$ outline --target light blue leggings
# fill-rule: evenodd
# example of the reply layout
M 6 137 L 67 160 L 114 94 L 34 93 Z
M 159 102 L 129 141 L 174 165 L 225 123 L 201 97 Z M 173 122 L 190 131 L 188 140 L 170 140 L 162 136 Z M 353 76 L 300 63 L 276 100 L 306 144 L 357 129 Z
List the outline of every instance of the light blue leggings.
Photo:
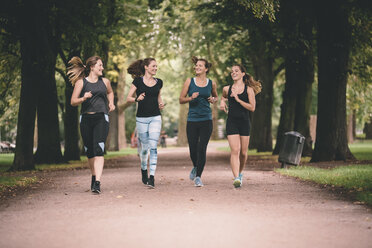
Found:
M 157 146 L 160 134 L 162 122 L 160 114 L 159 116 L 147 117 L 136 117 L 136 125 L 141 147 L 140 151 L 141 169 L 146 171 L 148 158 L 150 153 L 149 163 L 150 167 L 150 175 L 155 175 L 155 173 L 157 162 Z

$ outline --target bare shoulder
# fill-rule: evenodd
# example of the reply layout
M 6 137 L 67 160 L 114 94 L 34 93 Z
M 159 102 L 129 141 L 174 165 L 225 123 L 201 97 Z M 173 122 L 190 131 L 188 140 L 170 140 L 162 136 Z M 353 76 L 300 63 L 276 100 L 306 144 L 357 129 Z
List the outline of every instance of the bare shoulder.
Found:
M 78 79 L 75 84 L 76 87 L 83 87 L 83 79 Z
M 110 80 L 104 77 L 102 77 L 102 79 L 105 84 L 109 84 L 110 82 Z
M 247 92 L 251 94 L 254 94 L 254 91 L 252 87 L 248 86 L 247 87 Z

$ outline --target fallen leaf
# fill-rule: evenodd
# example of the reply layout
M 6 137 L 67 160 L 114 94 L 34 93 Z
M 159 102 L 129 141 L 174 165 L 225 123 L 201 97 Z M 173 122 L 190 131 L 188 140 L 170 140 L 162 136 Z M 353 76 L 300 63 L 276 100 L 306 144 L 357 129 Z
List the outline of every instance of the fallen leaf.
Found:
M 117 198 L 123 198 L 123 196 L 119 195 L 117 196 L 115 197 Z

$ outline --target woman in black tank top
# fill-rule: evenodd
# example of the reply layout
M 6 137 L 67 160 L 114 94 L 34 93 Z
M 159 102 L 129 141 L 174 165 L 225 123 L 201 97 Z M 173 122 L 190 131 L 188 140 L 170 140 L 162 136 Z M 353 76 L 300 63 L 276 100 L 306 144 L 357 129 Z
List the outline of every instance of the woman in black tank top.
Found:
M 249 113 L 254 112 L 256 103 L 255 98 L 255 94 L 259 93 L 261 89 L 261 85 L 260 82 L 256 81 L 250 76 L 246 74 L 245 68 L 241 65 L 233 65 L 231 72 L 231 76 L 234 81 L 233 85 L 224 87 L 220 105 L 220 109 L 229 114 L 226 123 L 226 132 L 231 152 L 230 163 L 234 179 L 233 185 L 237 188 L 242 185 L 243 176 L 242 172 L 244 168 L 247 158 L 248 149 L 250 134 L 250 122 Z M 226 105 L 226 100 L 228 101 L 228 105 Z
M 82 104 L 80 119 L 80 128 L 86 154 L 88 158 L 88 163 L 92 174 L 91 181 L 91 191 L 98 194 L 101 192 L 100 185 L 100 181 L 104 165 L 104 160 L 105 144 L 109 128 L 109 122 L 108 113 L 115 109 L 113 91 L 110 82 L 107 78 L 102 77 L 103 66 L 102 59 L 96 55 L 87 59 L 85 66 L 79 57 L 73 57 L 69 62 L 68 74 L 74 89 L 71 98 L 71 106 L 77 106 Z

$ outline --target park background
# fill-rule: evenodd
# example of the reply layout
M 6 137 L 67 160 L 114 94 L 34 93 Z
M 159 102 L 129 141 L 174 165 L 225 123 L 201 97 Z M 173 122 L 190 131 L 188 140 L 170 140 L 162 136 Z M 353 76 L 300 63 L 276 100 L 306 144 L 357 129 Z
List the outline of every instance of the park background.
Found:
M 107 146 L 109 151 L 118 151 L 127 148 L 135 126 L 135 104 L 129 105 L 125 100 L 132 78 L 125 72 L 128 65 L 138 58 L 155 57 L 159 68 L 157 76 L 164 81 L 162 96 L 167 105 L 163 111 L 163 128 L 169 137 L 177 137 L 177 146 L 187 146 L 185 129 L 187 112 L 187 105 L 178 104 L 179 93 L 186 78 L 193 76 L 192 56 L 207 58 L 213 65 L 208 76 L 217 82 L 219 96 L 223 86 L 232 83 L 229 73 L 232 63 L 242 63 L 254 77 L 262 82 L 263 90 L 256 98 L 257 106 L 252 121 L 250 149 L 259 152 L 279 153 L 283 140 L 283 134 L 288 131 L 299 131 L 306 139 L 302 155 L 310 157 L 312 162 L 356 160 L 348 145 L 357 140 L 371 139 L 372 92 L 371 75 L 371 5 L 366 0 L 340 1 L 302 1 L 288 0 L 224 1 L 167 0 L 145 1 L 140 0 L 18 1 L 3 0 L 0 12 L 0 57 L 0 126 L 1 140 L 16 144 L 15 153 L 10 170 L 29 170 L 40 164 L 56 164 L 79 160 L 82 153 L 78 124 L 79 108 L 70 106 L 70 100 L 73 89 L 66 74 L 69 59 L 75 55 L 84 59 L 96 54 L 103 58 L 106 77 L 110 79 L 115 93 L 116 110 L 110 114 L 110 130 Z M 212 139 L 224 138 L 223 127 L 226 116 L 215 103 L 213 107 L 214 132 Z

